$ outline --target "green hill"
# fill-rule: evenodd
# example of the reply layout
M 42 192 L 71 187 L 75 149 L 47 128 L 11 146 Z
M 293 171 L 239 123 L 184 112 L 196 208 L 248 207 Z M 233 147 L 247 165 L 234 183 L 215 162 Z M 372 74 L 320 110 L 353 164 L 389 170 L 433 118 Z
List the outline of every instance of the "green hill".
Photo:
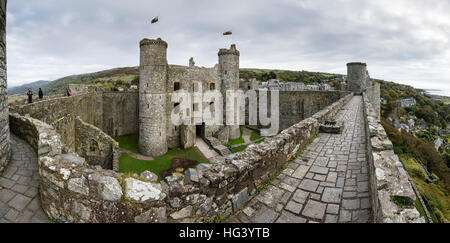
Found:
M 434 100 L 431 96 L 424 94 L 421 90 L 417 90 L 411 87 L 390 82 L 381 81 L 381 96 L 384 100 L 381 105 L 382 124 L 394 146 L 394 151 L 401 159 L 404 165 L 420 192 L 430 210 L 434 220 L 440 222 L 450 222 L 450 204 L 449 200 L 450 184 L 450 135 L 448 131 L 448 125 L 450 122 L 450 106 L 448 103 Z M 417 104 L 409 107 L 399 107 L 395 101 L 400 99 L 414 97 Z M 425 180 L 422 170 L 417 170 L 419 162 L 432 177 L 436 178 L 436 181 Z M 442 140 L 442 144 L 436 151 L 435 142 L 438 138 Z M 409 132 L 399 127 L 408 127 Z M 416 169 L 412 168 L 415 164 Z
M 102 85 L 107 90 L 113 90 L 118 87 L 127 87 L 132 84 L 138 84 L 139 78 L 139 72 L 138 67 L 123 67 L 86 74 L 74 75 L 58 79 L 40 86 L 46 95 L 63 94 L 66 88 L 71 84 L 91 84 Z M 266 81 L 269 79 L 276 78 L 284 82 L 303 82 L 307 84 L 316 84 L 326 82 L 333 79 L 342 77 L 342 75 L 337 74 L 317 73 L 315 72 L 301 71 L 277 70 L 263 69 L 240 69 L 240 78 L 247 79 L 255 78 L 260 81 Z M 335 82 L 330 82 L 330 85 L 335 85 Z

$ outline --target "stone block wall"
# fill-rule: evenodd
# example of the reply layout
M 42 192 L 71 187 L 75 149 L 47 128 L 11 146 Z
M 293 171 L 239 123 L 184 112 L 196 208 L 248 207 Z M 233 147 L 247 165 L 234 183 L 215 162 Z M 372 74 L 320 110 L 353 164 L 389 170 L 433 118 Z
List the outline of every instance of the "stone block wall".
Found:
M 64 145 L 62 148 L 63 153 L 76 153 L 86 159 L 87 163 L 94 166 L 98 165 L 106 169 L 118 169 L 119 149 L 118 143 L 115 140 L 98 128 L 83 121 L 79 117 L 72 114 L 70 114 L 54 122 L 51 127 L 54 127 L 56 132 L 60 135 L 61 141 Z
M 341 98 L 348 94 L 348 92 L 332 91 L 298 91 L 294 92 L 288 91 L 280 91 L 280 130 L 283 130 L 297 123 L 302 120 L 310 117 L 321 110 L 337 101 Z
M 29 116 L 42 121 L 48 124 L 51 124 L 64 117 L 70 114 L 78 115 L 84 121 L 101 128 L 103 127 L 103 96 L 101 92 L 92 92 L 70 97 L 65 96 L 61 97 L 55 97 L 55 98 L 29 104 L 16 106 L 11 106 L 10 109 L 11 113 L 17 113 L 23 115 L 29 115 Z
M 126 135 L 138 134 L 139 122 L 139 116 L 138 112 L 139 108 L 139 92 L 103 92 L 103 125 L 102 130 L 109 135 L 113 137 L 125 136 Z
M 15 114 L 10 115 L 12 131 L 24 139 L 38 151 L 39 170 L 42 180 L 40 188 L 43 209 L 50 218 L 70 222 L 136 222 L 140 223 L 155 222 L 205 222 L 218 217 L 226 217 L 238 209 L 254 195 L 255 190 L 268 178 L 274 174 L 301 149 L 307 145 L 319 131 L 319 122 L 333 116 L 351 99 L 350 95 L 343 98 L 311 117 L 285 130 L 268 141 L 258 144 L 251 145 L 243 152 L 232 155 L 208 168 L 187 170 L 184 176 L 167 177 L 164 181 L 157 183 L 147 181 L 89 165 L 84 159 L 74 154 L 63 154 L 61 136 L 49 125 L 36 119 Z
M 373 215 L 375 222 L 386 223 L 425 222 L 425 218 L 421 217 L 414 205 L 416 199 L 416 195 L 410 182 L 409 177 L 398 157 L 393 150 L 393 146 L 380 122 L 379 108 L 379 98 L 373 97 L 374 93 L 370 94 L 369 96 L 367 92 L 363 94 L 364 102 L 364 106 L 366 135 L 369 167 L 369 187 L 371 195 Z M 407 202 L 407 205 L 397 205 L 394 201 L 398 199 Z M 377 90 L 377 86 L 371 88 Z M 374 101 L 378 103 L 371 103 Z
M 7 83 L 6 48 L 6 0 L 1 0 L 0 3 L 0 174 L 4 169 L 9 161 L 10 155 L 10 143 L 8 117 Z
M 57 133 L 61 136 L 61 140 L 65 146 L 63 148 L 63 152 L 72 152 L 76 151 L 76 146 L 75 142 L 76 138 L 75 124 L 76 120 L 77 119 L 75 115 L 71 114 L 69 114 L 59 119 L 52 124 L 51 125 L 56 129 Z
M 105 169 L 111 169 L 118 170 L 119 156 L 119 144 L 113 139 L 98 128 L 81 120 L 78 116 L 75 120 L 75 143 L 76 153 L 86 159 L 89 164 L 95 166 L 100 166 Z

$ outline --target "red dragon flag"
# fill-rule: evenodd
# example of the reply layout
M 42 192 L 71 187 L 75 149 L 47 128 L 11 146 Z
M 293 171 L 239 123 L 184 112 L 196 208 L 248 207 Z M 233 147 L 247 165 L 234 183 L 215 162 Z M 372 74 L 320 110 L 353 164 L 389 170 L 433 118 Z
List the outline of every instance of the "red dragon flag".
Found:
M 232 35 L 232 31 L 230 30 L 231 31 L 227 31 L 223 33 L 224 36 L 228 35 Z
M 159 16 L 156 17 L 151 20 L 151 24 L 155 24 L 156 23 L 159 21 Z

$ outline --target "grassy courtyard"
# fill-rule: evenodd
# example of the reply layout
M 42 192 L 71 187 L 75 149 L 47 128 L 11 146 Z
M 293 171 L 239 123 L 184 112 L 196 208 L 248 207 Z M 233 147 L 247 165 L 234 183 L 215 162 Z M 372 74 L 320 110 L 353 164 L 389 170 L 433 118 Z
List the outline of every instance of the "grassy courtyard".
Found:
M 162 180 L 162 173 L 167 170 L 171 168 L 172 159 L 178 158 L 197 161 L 197 165 L 203 163 L 209 163 L 209 160 L 205 158 L 203 154 L 196 148 L 195 148 L 181 149 L 176 149 L 170 150 L 165 154 L 161 156 L 155 157 L 154 156 L 154 160 L 142 160 L 136 159 L 127 154 L 123 153 L 119 159 L 119 172 L 124 173 L 135 173 L 139 174 L 146 170 L 150 171 L 158 175 L 158 181 Z M 133 135 L 131 136 L 127 136 L 116 138 L 114 139 L 119 142 L 119 146 L 124 149 L 131 151 L 137 154 L 138 152 L 137 146 L 138 142 L 138 135 Z

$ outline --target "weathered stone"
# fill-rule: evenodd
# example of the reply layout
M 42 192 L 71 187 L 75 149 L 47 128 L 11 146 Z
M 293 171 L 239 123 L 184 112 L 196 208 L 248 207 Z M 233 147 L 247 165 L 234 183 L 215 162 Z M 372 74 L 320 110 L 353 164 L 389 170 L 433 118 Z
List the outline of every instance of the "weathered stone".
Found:
M 172 208 L 177 208 L 181 207 L 182 202 L 180 198 L 176 197 L 171 200 L 169 200 L 169 202 Z
M 302 213 L 302 215 L 306 216 L 307 217 L 321 220 L 323 217 L 325 213 L 326 209 L 326 204 L 321 203 L 316 201 L 310 200 L 309 200 L 304 209 Z
M 170 216 L 171 218 L 176 220 L 177 219 L 182 219 L 190 217 L 192 214 L 193 207 L 192 206 L 188 206 L 176 212 L 171 214 Z
M 340 203 L 342 197 L 342 193 L 343 193 L 342 189 L 334 188 L 325 188 L 325 189 L 322 195 L 322 201 L 328 203 Z
M 145 182 L 140 181 L 133 178 L 126 178 L 125 181 L 125 197 L 138 202 L 146 202 L 160 200 L 164 199 L 167 196 L 162 191 L 160 184 Z
M 120 200 L 123 194 L 122 189 L 117 179 L 109 176 L 104 176 L 97 174 L 91 174 L 88 178 L 89 182 L 89 186 L 90 192 L 102 199 L 110 201 L 113 201 Z
M 140 174 L 140 177 L 148 181 L 153 182 L 157 182 L 158 178 L 158 176 L 154 173 L 149 171 L 145 171 Z
M 187 184 L 191 182 L 191 181 L 194 182 L 199 183 L 199 175 L 197 169 L 195 169 L 189 168 L 189 169 L 185 171 L 184 183 Z
M 85 163 L 85 159 L 76 154 L 70 153 L 72 154 L 65 154 L 61 155 L 60 162 L 64 164 L 72 167 L 76 167 L 83 166 Z
M 248 189 L 247 187 L 238 193 L 239 194 L 234 195 L 232 199 L 233 207 L 234 212 L 238 211 L 246 202 L 247 204 L 248 198 Z
M 158 208 L 153 208 L 142 214 L 135 217 L 135 222 L 138 223 L 166 223 L 167 221 L 166 211 L 166 207 L 162 207 Z
M 79 193 L 83 195 L 88 196 L 89 194 L 89 186 L 88 186 L 86 178 L 83 176 L 80 178 L 73 178 L 68 181 L 68 189 L 74 192 Z
M 74 214 L 78 216 L 81 220 L 85 222 L 89 222 L 91 215 L 91 209 L 87 207 L 81 203 L 75 201 L 73 205 L 73 210 Z
M 293 198 L 293 200 L 301 204 L 304 204 L 306 201 L 309 195 L 309 192 L 307 192 L 303 191 L 299 189 L 294 193 Z

